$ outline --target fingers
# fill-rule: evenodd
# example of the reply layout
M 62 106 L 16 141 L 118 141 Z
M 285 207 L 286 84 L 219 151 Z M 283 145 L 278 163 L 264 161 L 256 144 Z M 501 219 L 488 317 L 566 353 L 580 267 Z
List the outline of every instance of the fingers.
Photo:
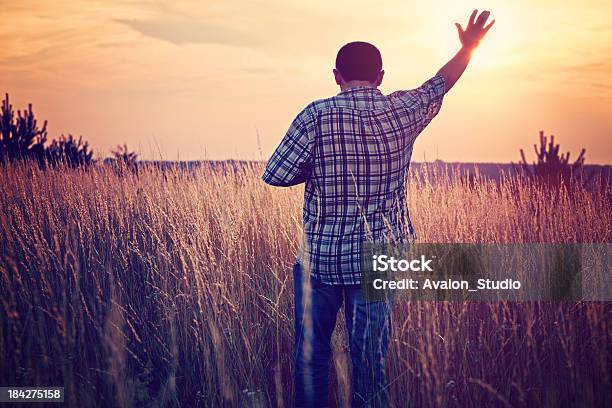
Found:
M 457 28 L 459 36 L 460 38 L 463 35 L 464 31 L 462 27 L 459 23 L 455 23 L 455 25 Z
M 476 8 L 472 13 L 469 19 L 469 21 L 467 27 L 468 28 L 474 24 L 474 21 L 476 17 L 478 11 Z
M 491 13 L 487 10 L 485 10 L 479 15 L 476 21 L 476 25 L 482 27 L 483 27 L 487 20 L 490 14 Z
M 492 20 L 489 24 L 484 27 L 484 33 L 486 34 L 493 25 L 494 25 L 495 21 L 496 20 Z

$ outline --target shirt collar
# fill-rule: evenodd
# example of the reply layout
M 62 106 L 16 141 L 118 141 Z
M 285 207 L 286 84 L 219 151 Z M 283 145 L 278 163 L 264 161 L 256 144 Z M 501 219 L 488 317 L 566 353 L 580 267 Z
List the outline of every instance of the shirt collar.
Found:
M 338 95 L 339 95 L 351 92 L 370 91 L 374 91 L 378 93 L 382 93 L 381 92 L 378 88 L 370 86 L 356 86 L 347 89 L 338 93 Z

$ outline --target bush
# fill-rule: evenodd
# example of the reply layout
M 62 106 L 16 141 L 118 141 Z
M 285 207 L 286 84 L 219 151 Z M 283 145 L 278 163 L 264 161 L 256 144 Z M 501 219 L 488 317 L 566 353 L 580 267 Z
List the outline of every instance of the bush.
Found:
M 17 111 L 17 118 L 9 101 L 8 92 L 2 102 L 0 122 L 0 162 L 11 161 L 21 159 L 34 158 L 40 160 L 44 155 L 45 149 L 44 145 L 47 139 L 46 120 L 43 125 L 40 129 L 33 113 L 31 104 L 28 105 L 27 111 Z
M 115 167 L 119 175 L 123 175 L 124 170 L 128 170 L 136 174 L 138 173 L 138 156 L 136 152 L 130 151 L 125 143 L 122 145 L 118 145 L 115 150 L 112 151 L 114 162 Z
M 527 163 L 524 150 L 520 148 L 521 158 L 517 171 L 525 175 L 530 178 L 549 186 L 558 187 L 562 184 L 569 185 L 571 180 L 583 175 L 583 167 L 586 149 L 582 149 L 578 157 L 573 164 L 569 163 L 570 152 L 559 155 L 559 144 L 554 145 L 554 136 L 550 135 L 550 141 L 547 146 L 547 138 L 544 134 L 544 131 L 540 131 L 540 145 L 539 150 L 536 144 L 533 145 L 538 160 L 531 165 Z
M 89 149 L 89 145 L 88 142 L 83 141 L 81 135 L 78 140 L 69 134 L 68 137 L 62 135 L 59 140 L 53 140 L 51 144 L 46 148 L 45 158 L 47 163 L 53 165 L 64 164 L 72 168 L 86 166 L 92 164 L 93 151 Z
M 17 111 L 16 117 L 7 93 L 2 103 L 0 122 L 0 163 L 25 159 L 31 159 L 37 161 L 42 168 L 47 165 L 56 166 L 62 163 L 73 168 L 93 164 L 93 151 L 89 149 L 89 144 L 83 140 L 81 135 L 78 140 L 71 135 L 66 136 L 62 135 L 58 140 L 54 139 L 49 145 L 45 146 L 47 140 L 46 121 L 40 129 L 38 123 L 34 115 L 31 103 L 26 111 Z

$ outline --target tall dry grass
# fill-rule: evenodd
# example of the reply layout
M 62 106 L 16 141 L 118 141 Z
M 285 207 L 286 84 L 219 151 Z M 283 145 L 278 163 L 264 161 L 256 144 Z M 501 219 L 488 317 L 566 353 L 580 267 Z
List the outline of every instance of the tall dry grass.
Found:
M 85 171 L 63 169 L 42 171 L 35 166 L 20 164 L 0 168 L 0 384 L 19 386 L 64 386 L 70 406 L 287 406 L 291 405 L 292 293 L 291 268 L 300 235 L 302 188 L 273 189 L 260 182 L 261 166 L 201 168 L 190 171 L 141 169 L 138 174 L 119 177 L 107 166 Z M 388 368 L 392 403 L 399 407 L 407 406 L 595 406 L 610 398 L 612 349 L 609 302 L 460 303 L 456 302 L 411 302 L 396 305 Z M 582 188 L 554 193 L 509 177 L 496 184 L 478 177 L 471 181 L 427 172 L 412 176 L 409 188 L 409 208 L 421 242 L 610 242 L 612 215 L 609 186 L 593 192 Z M 341 326 L 334 339 L 333 402 L 340 407 L 348 403 L 350 379 L 344 330 Z

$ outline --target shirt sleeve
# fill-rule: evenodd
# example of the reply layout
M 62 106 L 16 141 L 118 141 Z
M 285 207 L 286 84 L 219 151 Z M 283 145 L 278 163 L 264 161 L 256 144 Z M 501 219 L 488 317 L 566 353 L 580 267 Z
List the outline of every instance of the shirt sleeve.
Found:
M 437 74 L 417 88 L 412 90 L 405 90 L 397 91 L 389 95 L 392 99 L 400 99 L 409 109 L 418 110 L 421 122 L 420 124 L 422 128 L 428 125 L 431 121 L 438 113 L 442 105 L 443 98 L 445 93 L 445 79 L 440 75 Z
M 294 119 L 283 139 L 270 158 L 263 173 L 262 180 L 268 184 L 275 186 L 287 187 L 299 184 L 304 182 L 309 178 L 312 167 L 314 144 L 313 132 L 309 131 L 312 120 L 305 109 Z

